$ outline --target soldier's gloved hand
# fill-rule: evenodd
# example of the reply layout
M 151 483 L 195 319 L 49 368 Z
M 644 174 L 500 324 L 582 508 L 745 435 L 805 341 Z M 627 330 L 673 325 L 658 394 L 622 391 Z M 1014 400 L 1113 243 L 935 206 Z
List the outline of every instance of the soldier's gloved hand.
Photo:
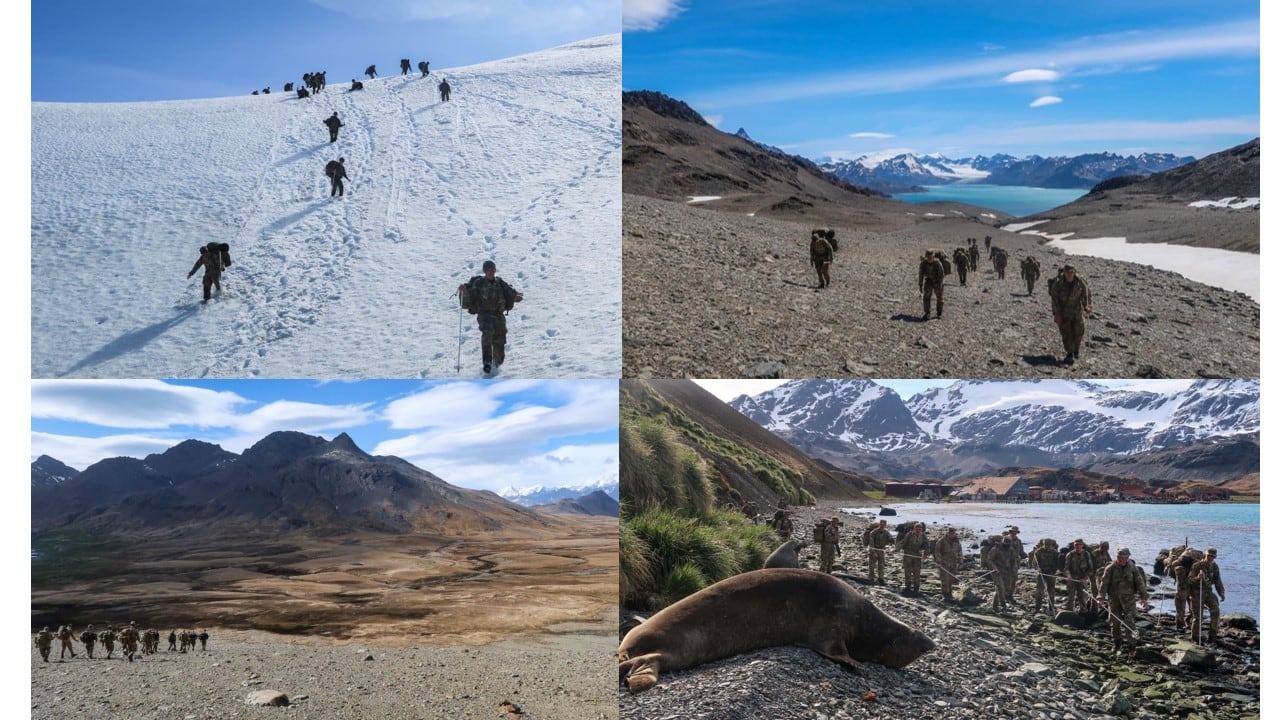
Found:
M 194 274 L 194 272 L 191 272 L 186 276 L 189 280 Z
M 522 293 L 516 293 L 515 298 L 515 302 L 519 302 L 523 301 L 524 298 Z

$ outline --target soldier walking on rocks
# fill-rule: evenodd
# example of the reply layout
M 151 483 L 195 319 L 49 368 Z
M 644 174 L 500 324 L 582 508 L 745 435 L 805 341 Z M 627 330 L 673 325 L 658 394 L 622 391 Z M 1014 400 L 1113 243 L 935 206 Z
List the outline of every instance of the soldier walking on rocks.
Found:
M 1013 592 L 1012 579 L 1016 575 L 1018 564 L 1017 552 L 1014 546 L 1014 540 L 1008 535 L 989 549 L 987 560 L 987 568 L 991 573 L 994 589 L 992 599 L 992 609 L 998 612 L 1006 610 Z
M 791 517 L 791 511 L 787 510 L 782 511 L 782 517 L 775 522 L 775 531 L 783 543 L 789 540 L 793 532 L 794 527 Z
M 1048 284 L 1054 321 L 1059 330 L 1065 352 L 1063 363 L 1070 366 L 1078 359 L 1080 347 L 1085 331 L 1085 316 L 1092 312 L 1090 292 L 1084 279 L 1076 274 L 1075 268 L 1068 264 L 1063 267 L 1061 273 Z
M 976 238 L 970 238 L 970 244 L 968 249 L 969 265 L 969 270 L 976 273 L 978 267 L 979 255 L 979 251 Z
M 835 231 L 825 231 L 816 229 L 811 232 L 810 254 L 811 262 L 817 273 L 820 289 L 830 286 L 829 268 L 834 259 L 834 250 L 826 236 L 826 232 L 830 232 L 833 236 Z
M 1100 579 L 1107 566 L 1113 561 L 1109 549 L 1109 542 L 1104 540 L 1094 547 L 1090 548 L 1090 552 L 1095 570 L 1093 578 L 1091 578 L 1092 592 L 1093 596 L 1099 596 L 1099 585 Z
M 934 250 L 927 250 L 920 263 L 918 278 L 918 285 L 923 299 L 923 320 L 928 321 L 930 314 L 931 295 L 937 297 L 937 318 L 941 318 L 943 307 L 943 283 L 946 271 Z
M 106 652 L 106 659 L 110 659 L 115 647 L 116 634 L 112 626 L 108 625 L 106 630 L 98 636 Z
M 967 251 L 963 248 L 956 248 L 953 254 L 953 264 L 955 265 L 959 280 L 961 286 L 965 286 L 966 282 L 968 262 L 968 256 Z
M 1028 296 L 1032 296 L 1034 291 L 1034 287 L 1040 276 L 1040 265 L 1038 260 L 1032 256 L 1028 256 L 1021 261 L 1021 275 L 1027 285 L 1027 290 Z
M 1192 634 L 1197 642 L 1202 642 L 1202 628 L 1203 610 L 1207 605 L 1210 615 L 1208 642 L 1216 642 L 1218 637 L 1220 613 L 1219 600 L 1225 600 L 1225 590 L 1216 561 L 1217 549 L 1211 546 L 1205 552 L 1204 558 L 1191 566 L 1189 573 L 1189 592 L 1192 608 Z M 1213 594 L 1216 589 L 1217 597 Z
M 61 625 L 58 630 L 57 635 L 60 642 L 60 659 L 65 659 L 68 652 L 73 659 L 76 655 L 73 648 L 74 637 L 70 625 Z
M 122 652 L 131 663 L 138 651 L 139 632 L 137 631 L 135 623 L 131 621 L 130 624 L 122 629 L 119 636 L 121 641 Z
M 1113 641 L 1113 648 L 1118 654 L 1127 653 L 1131 656 L 1136 649 L 1136 610 L 1135 601 L 1140 600 L 1144 608 L 1149 606 L 1145 578 L 1135 563 L 1130 562 L 1130 550 L 1122 547 L 1117 553 L 1116 560 L 1108 565 L 1103 573 L 1101 583 L 1102 597 L 1107 603 Z
M 923 523 L 918 522 L 895 544 L 902 554 L 902 566 L 904 577 L 904 594 L 913 595 L 920 595 L 920 575 L 923 557 L 927 554 L 927 542 L 923 532 L 924 528 Z
M 1062 555 L 1059 551 L 1057 542 L 1049 537 L 1039 541 L 1028 558 L 1028 565 L 1037 573 L 1036 586 L 1034 597 L 1034 613 L 1039 613 L 1047 595 L 1048 614 L 1052 617 L 1056 614 L 1055 597 L 1056 577 L 1061 569 Z
M 197 636 L 200 642 L 202 652 L 206 651 L 207 641 L 210 635 L 204 630 L 202 628 L 200 632 Z
M 877 526 L 870 531 L 867 537 L 868 553 L 868 577 L 878 585 L 884 585 L 885 550 L 893 541 L 893 537 L 887 527 L 887 521 L 882 519 Z
M 840 523 L 837 515 L 821 526 L 820 554 L 820 572 L 831 573 L 835 557 L 839 550 L 839 535 Z
M 52 646 L 54 635 L 50 632 L 48 627 L 44 626 L 35 636 L 33 640 L 40 653 L 43 662 L 48 662 Z
M 957 579 L 963 560 L 961 543 L 954 528 L 948 527 L 943 535 L 934 544 L 933 552 L 935 561 L 938 567 L 942 594 L 944 603 L 954 602 L 953 593 L 953 585 Z
M 84 646 L 86 654 L 89 659 L 93 659 L 93 655 L 94 647 L 97 641 L 97 634 L 94 630 L 93 625 L 89 624 L 80 636 L 80 641 Z
M 177 635 L 176 630 L 171 630 L 168 636 L 168 651 L 177 651 Z
M 1172 573 L 1175 580 L 1175 629 L 1184 631 L 1190 622 L 1190 615 L 1188 611 L 1189 585 L 1190 568 L 1194 561 L 1188 555 L 1187 562 L 1182 562 L 1181 552 L 1178 557 L 1174 558 L 1172 563 L 1173 567 Z
M 1008 259 L 1006 251 L 1000 248 L 994 248 L 992 252 L 993 254 L 993 263 L 998 279 L 1005 280 L 1005 273 Z
M 1092 558 L 1086 550 L 1082 539 L 1076 539 L 1073 543 L 1073 549 L 1063 557 L 1063 570 L 1066 577 L 1067 600 L 1066 607 L 1067 611 L 1076 611 L 1077 601 L 1082 612 L 1086 609 L 1088 604 L 1086 590 L 1093 572 Z

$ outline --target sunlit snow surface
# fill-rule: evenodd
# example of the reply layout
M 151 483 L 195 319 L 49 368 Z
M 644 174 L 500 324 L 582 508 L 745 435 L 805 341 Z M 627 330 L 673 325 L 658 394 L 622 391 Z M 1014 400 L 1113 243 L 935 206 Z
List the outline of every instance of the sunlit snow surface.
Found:
M 481 374 L 475 318 L 459 313 L 455 290 L 489 258 L 526 299 L 511 311 L 505 377 L 617 377 L 621 369 L 620 36 L 614 34 L 516 58 L 431 73 L 366 80 L 357 93 L 330 67 L 328 88 L 309 99 L 279 94 L 187 101 L 108 104 L 32 104 L 32 371 L 34 377 L 452 377 L 461 358 L 463 377 Z M 185 279 L 202 243 L 229 242 L 234 265 L 224 275 L 222 296 L 201 306 L 199 277 Z M 323 166 L 342 154 L 350 175 L 346 197 L 331 199 Z M 346 125 L 332 145 L 322 120 L 335 111 Z M 452 84 L 452 102 L 441 103 L 436 85 L 443 76 Z

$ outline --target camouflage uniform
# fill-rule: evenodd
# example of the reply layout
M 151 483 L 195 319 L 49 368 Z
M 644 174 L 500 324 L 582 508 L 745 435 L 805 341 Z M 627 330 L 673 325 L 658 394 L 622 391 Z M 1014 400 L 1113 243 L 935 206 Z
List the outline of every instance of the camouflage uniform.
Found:
M 469 311 L 476 316 L 481 335 L 482 359 L 485 371 L 489 372 L 492 366 L 504 364 L 507 329 L 506 315 L 523 296 L 502 279 L 491 273 L 497 270 L 491 260 L 484 263 L 485 274 L 472 277 L 464 286 L 459 288 L 460 294 L 464 289 L 469 300 Z
M 834 258 L 834 251 L 821 230 L 813 230 L 811 236 L 810 253 L 811 263 L 816 269 L 819 282 L 819 288 L 824 288 L 830 286 L 829 268 Z
M 1219 567 L 1216 563 L 1216 548 L 1207 548 L 1204 559 L 1193 564 L 1188 574 L 1188 585 L 1192 616 L 1192 634 L 1198 641 L 1201 636 L 1203 610 L 1207 605 L 1210 615 L 1208 638 L 1210 642 L 1217 641 L 1220 615 L 1219 598 L 1225 599 L 1225 589 L 1221 579 Z
M 106 631 L 105 631 L 99 635 L 99 639 L 106 651 L 106 658 L 110 659 L 115 647 L 116 634 L 111 626 L 108 626 Z
M 826 573 L 831 572 L 839 541 L 839 522 L 828 522 L 822 528 L 821 533 L 820 556 L 820 571 Z
M 1092 594 L 1099 598 L 1099 585 L 1100 579 L 1107 566 L 1113 561 L 1109 549 L 1109 543 L 1104 541 L 1089 550 L 1096 570 L 1091 580 Z
M 1086 313 L 1091 312 L 1091 299 L 1088 287 L 1084 279 L 1075 273 L 1072 267 L 1073 281 L 1068 282 L 1064 275 L 1060 275 L 1049 282 L 1049 292 L 1054 320 L 1058 327 L 1067 357 L 1065 361 L 1070 365 L 1079 355 L 1079 351 L 1085 330 L 1084 322 Z
M 1035 608 L 1034 612 L 1039 612 L 1047 595 L 1048 612 L 1051 616 L 1055 614 L 1055 591 L 1056 577 L 1059 571 L 1062 557 L 1057 548 L 1057 543 L 1050 539 L 1042 539 L 1033 550 L 1028 559 L 1028 564 L 1037 574 L 1034 598 Z
M 1103 598 L 1107 598 L 1114 649 L 1119 650 L 1126 648 L 1131 651 L 1136 647 L 1136 612 L 1135 601 L 1139 599 L 1145 603 L 1148 599 L 1145 578 L 1137 565 L 1129 560 L 1129 551 L 1123 547 L 1118 553 L 1118 559 L 1107 566 L 1102 574 L 1101 587 Z
M 904 577 L 904 590 L 909 593 L 920 593 L 920 575 L 923 557 L 927 554 L 927 543 L 923 531 L 923 525 L 917 524 L 895 544 L 902 554 L 902 566 Z
M 93 653 L 97 638 L 97 634 L 93 629 L 93 625 L 90 624 L 80 635 L 80 640 L 84 646 L 87 655 L 89 659 L 93 659 Z
M 177 649 L 176 642 L 177 644 L 177 635 L 176 630 L 171 630 L 168 636 L 168 651 L 176 651 Z
M 1021 261 L 1021 275 L 1027 285 L 1028 296 L 1032 295 L 1034 291 L 1034 287 L 1040 276 L 1040 263 L 1033 257 L 1029 256 Z
M 1094 571 L 1091 555 L 1078 542 L 1075 547 L 1063 557 L 1063 570 L 1066 577 L 1067 600 L 1066 607 L 1067 611 L 1075 611 L 1078 599 L 1082 612 L 1088 605 L 1086 590 Z
M 954 530 L 949 528 L 946 533 L 935 542 L 933 550 L 935 561 L 938 567 L 942 594 L 945 601 L 953 601 L 952 588 L 961 568 L 963 555 L 960 541 Z
M 790 539 L 794 529 L 793 522 L 788 511 L 784 511 L 783 516 L 776 521 L 775 526 L 775 530 L 781 540 L 785 542 Z
M 202 630 L 197 636 L 199 640 L 201 647 L 201 652 L 206 651 L 207 640 L 209 636 L 206 631 Z
M 934 255 L 933 251 L 928 251 L 925 257 L 921 259 L 918 275 L 918 285 L 923 297 L 923 319 L 927 320 L 930 314 L 931 294 L 937 297 L 937 317 L 940 318 L 943 308 L 943 283 L 945 275 L 945 270 L 940 260 Z
M 1007 263 L 1007 253 L 1002 249 L 997 248 L 993 252 L 993 264 L 997 274 L 998 279 L 1004 280 Z
M 979 251 L 975 239 L 968 249 L 969 263 L 969 270 L 976 272 L 977 270 L 979 258 Z
M 1016 526 L 1013 526 L 1001 536 L 1005 538 L 1011 538 L 1015 556 L 1015 561 L 1019 565 L 1026 561 L 1028 556 L 1019 537 L 1019 530 Z M 1010 579 L 1009 590 L 1010 588 L 1009 599 L 1013 600 L 1013 591 L 1016 590 L 1018 578 L 1015 566 L 1015 568 Z
M 214 287 L 221 293 L 220 277 L 222 272 L 228 263 L 221 252 L 216 250 L 211 250 L 206 246 L 201 246 L 200 251 L 200 256 L 187 275 L 189 279 L 203 266 L 204 274 L 202 279 L 203 289 L 203 301 L 207 302 L 211 298 Z
M 966 285 L 968 258 L 967 252 L 962 248 L 957 248 L 953 253 L 953 263 L 956 269 L 960 285 Z
M 138 651 L 138 646 L 139 634 L 135 626 L 131 623 L 130 625 L 123 628 L 119 635 L 121 642 L 122 652 L 131 663 L 135 655 Z
M 1017 573 L 1017 556 L 1012 539 L 1006 537 L 1003 541 L 989 548 L 986 564 L 986 568 L 991 571 L 991 578 L 995 587 L 992 596 L 992 606 L 993 610 L 1001 611 L 1007 608 L 1009 599 L 1012 595 L 1012 577 Z
M 868 539 L 868 577 L 878 584 L 884 585 L 885 549 L 893 543 L 892 533 L 884 525 L 885 521 L 881 521 L 881 525 L 871 530 Z
M 57 636 L 60 642 L 60 659 L 64 659 L 68 651 L 73 659 L 77 655 L 74 653 L 73 644 L 74 640 L 70 625 L 61 625 L 57 632 Z
M 48 627 L 44 627 L 41 631 L 38 632 L 34 638 L 34 642 L 39 651 L 43 661 L 47 663 L 52 646 L 54 635 L 49 631 Z
M 1179 563 L 1175 563 L 1173 570 L 1173 576 L 1175 580 L 1175 618 L 1176 628 L 1180 630 L 1185 629 L 1189 621 L 1188 603 L 1189 591 L 1189 574 L 1190 566 Z

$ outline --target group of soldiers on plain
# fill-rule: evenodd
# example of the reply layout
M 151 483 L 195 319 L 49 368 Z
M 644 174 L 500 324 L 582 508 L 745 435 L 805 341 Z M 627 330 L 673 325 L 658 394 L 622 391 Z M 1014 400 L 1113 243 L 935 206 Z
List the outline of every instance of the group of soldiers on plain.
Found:
M 985 571 L 974 580 L 989 576 L 993 585 L 991 608 L 1001 614 L 1017 604 L 1016 595 L 1020 567 L 1029 567 L 1035 575 L 1033 615 L 1046 609 L 1050 616 L 1057 615 L 1057 583 L 1061 579 L 1066 598 L 1065 611 L 1083 613 L 1105 611 L 1109 619 L 1115 653 L 1131 656 L 1136 649 L 1136 605 L 1149 608 L 1148 577 L 1134 561 L 1128 548 L 1119 548 L 1113 560 L 1107 540 L 1090 546 L 1080 537 L 1062 548 L 1054 539 L 1042 538 L 1028 554 L 1015 525 L 1000 535 L 993 535 L 980 542 L 979 566 Z M 913 521 L 899 524 L 896 537 L 885 519 L 866 527 L 861 540 L 867 554 L 867 577 L 873 584 L 884 585 L 885 555 L 891 546 L 899 552 L 903 576 L 903 595 L 919 597 L 922 561 L 931 555 L 937 567 L 943 604 L 957 603 L 953 593 L 964 565 L 963 546 L 955 528 L 947 527 L 943 535 L 930 542 L 923 522 Z M 1212 547 L 1202 552 L 1184 545 L 1162 553 L 1156 564 L 1156 573 L 1175 579 L 1175 629 L 1189 632 L 1198 643 L 1218 641 L 1221 599 L 1226 597 L 1217 560 L 1217 549 Z M 816 522 L 812 539 L 819 546 L 819 571 L 830 573 L 840 549 L 840 521 L 838 516 Z M 791 514 L 781 502 L 771 523 L 784 543 L 793 533 Z M 1205 608 L 1210 612 L 1206 637 L 1202 623 Z
M 56 632 L 51 632 L 47 626 L 35 635 L 34 642 L 44 662 L 48 662 L 55 638 L 60 644 L 60 659 L 77 656 L 73 645 L 77 640 L 82 644 L 84 653 L 88 659 L 94 659 L 95 647 L 100 644 L 105 654 L 103 659 L 111 659 L 118 641 L 120 648 L 121 656 L 132 662 L 134 658 L 158 653 L 161 635 L 156 629 L 139 630 L 132 620 L 128 625 L 118 628 L 108 625 L 101 631 L 97 631 L 91 623 L 79 635 L 75 635 L 70 624 L 60 625 Z M 168 634 L 168 651 L 181 653 L 194 652 L 198 643 L 201 651 L 206 651 L 209 634 L 204 630 L 174 630 Z
M 1071 366 L 1079 358 L 1080 346 L 1083 340 L 1085 316 L 1092 312 L 1090 291 L 1084 279 L 1078 276 L 1073 265 L 1065 264 L 1047 284 L 1054 322 L 1059 331 L 1065 353 L 1062 363 Z M 946 277 L 954 267 L 961 286 L 966 286 L 969 272 L 977 272 L 979 255 L 977 238 L 968 238 L 966 247 L 956 247 L 949 257 L 943 250 L 927 249 L 919 262 L 918 288 L 922 298 L 923 310 L 922 321 L 930 320 L 933 303 L 936 299 L 936 313 L 933 317 L 941 319 L 944 307 L 943 291 Z M 830 271 L 838 246 L 833 228 L 820 228 L 811 231 L 810 260 L 817 273 L 819 290 L 831 285 Z M 1021 277 L 1026 284 L 1028 297 L 1032 296 L 1041 275 L 1041 264 L 1034 256 L 1029 255 L 1020 261 Z M 988 255 L 998 279 L 1004 280 L 1008 259 L 1007 251 L 992 244 L 989 234 L 984 240 Z

